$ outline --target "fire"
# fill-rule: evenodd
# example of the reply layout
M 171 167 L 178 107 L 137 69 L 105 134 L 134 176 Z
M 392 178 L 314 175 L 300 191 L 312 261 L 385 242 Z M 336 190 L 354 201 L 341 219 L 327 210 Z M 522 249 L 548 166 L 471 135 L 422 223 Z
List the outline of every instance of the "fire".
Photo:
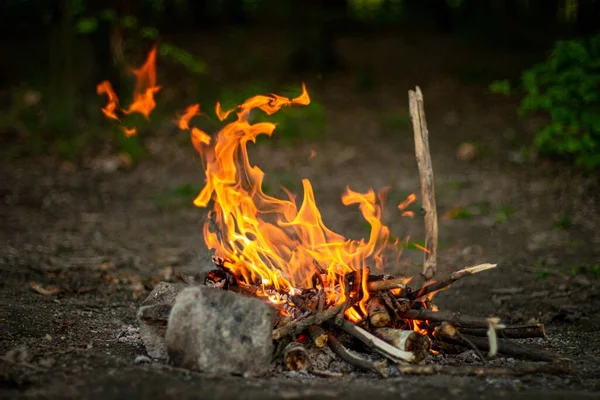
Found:
M 273 123 L 265 122 L 252 123 L 249 118 L 254 109 L 272 115 L 284 107 L 309 105 L 311 100 L 304 84 L 301 94 L 293 99 L 274 94 L 254 96 L 233 109 L 223 110 L 218 102 L 214 112 L 222 122 L 234 113 L 236 117 L 213 136 L 191 125 L 191 120 L 200 114 L 200 106 L 196 104 L 189 106 L 178 119 L 177 126 L 182 130 L 189 131 L 192 143 L 202 158 L 206 177 L 205 185 L 193 202 L 197 207 L 210 208 L 209 218 L 203 229 L 206 244 L 234 275 L 240 284 L 260 287 L 259 293 L 278 304 L 286 301 L 284 294 L 293 295 L 296 291 L 313 287 L 316 281 L 327 297 L 327 305 L 344 304 L 348 295 L 358 301 L 359 307 L 347 309 L 346 316 L 356 322 L 366 315 L 366 303 L 369 298 L 368 282 L 370 267 L 381 271 L 387 250 L 400 251 L 390 240 L 390 231 L 382 221 L 383 194 L 371 190 L 361 193 L 347 188 L 340 199 L 345 206 L 356 206 L 370 226 L 370 235 L 363 239 L 349 239 L 327 227 L 317 206 L 311 182 L 307 179 L 302 179 L 303 193 L 300 203 L 296 196 L 284 189 L 287 198 L 277 198 L 262 191 L 264 172 L 250 162 L 247 147 L 260 135 L 272 136 L 276 127 Z M 126 114 L 137 112 L 147 117 L 155 106 L 154 95 L 161 89 L 156 84 L 156 49 L 152 49 L 143 67 L 133 71 L 137 80 L 133 103 L 126 109 L 120 110 Z M 118 99 L 109 82 L 102 82 L 97 89 L 98 93 L 107 95 L 108 103 L 102 110 L 107 117 L 117 119 Z M 397 207 L 402 211 L 417 198 L 412 195 Z M 132 135 L 135 130 L 126 130 Z
M 102 112 L 109 118 L 119 121 L 120 119 L 116 111 L 120 111 L 125 114 L 139 113 L 148 119 L 152 111 L 156 106 L 154 95 L 161 89 L 156 84 L 156 46 L 149 53 L 143 66 L 138 69 L 132 69 L 132 72 L 136 79 L 136 84 L 133 96 L 133 102 L 125 109 L 119 109 L 119 99 L 109 81 L 104 81 L 97 85 L 96 92 L 100 95 L 105 94 L 107 97 L 107 103 L 105 107 L 101 108 Z M 126 136 L 132 136 L 137 134 L 137 129 L 122 127 Z

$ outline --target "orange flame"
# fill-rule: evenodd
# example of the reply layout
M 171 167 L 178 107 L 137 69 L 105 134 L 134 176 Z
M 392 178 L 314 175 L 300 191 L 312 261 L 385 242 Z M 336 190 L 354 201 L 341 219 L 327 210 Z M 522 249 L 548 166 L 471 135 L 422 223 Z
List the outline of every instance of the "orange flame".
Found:
M 259 134 L 273 135 L 275 124 L 264 122 L 250 124 L 247 119 L 251 110 L 259 109 L 268 114 L 272 114 L 285 106 L 309 104 L 310 100 L 304 84 L 301 95 L 293 99 L 275 95 L 252 97 L 234 109 L 224 112 L 217 103 L 216 114 L 222 120 L 236 110 L 238 119 L 229 123 L 216 135 L 214 146 L 204 146 L 199 149 L 205 164 L 206 184 L 193 203 L 199 207 L 207 207 L 213 201 L 214 220 L 204 226 L 205 241 L 208 247 L 215 250 L 215 255 L 226 260 L 226 266 L 248 284 L 258 284 L 288 293 L 297 288 L 310 288 L 312 276 L 318 272 L 315 263 L 324 267 L 326 271 L 324 278 L 326 292 L 330 303 L 344 302 L 344 276 L 350 272 L 361 271 L 360 281 L 355 283 L 362 286 L 361 310 L 365 313 L 364 302 L 368 299 L 367 282 L 369 264 L 381 269 L 383 260 L 381 256 L 388 243 L 389 229 L 381 223 L 382 208 L 375 193 L 372 189 L 361 194 L 348 188 L 341 198 L 344 205 L 358 205 L 360 211 L 372 228 L 368 241 L 348 239 L 326 227 L 316 204 L 311 183 L 306 178 L 302 181 L 304 193 L 302 204 L 298 208 L 294 196 L 288 193 L 288 199 L 284 200 L 269 196 L 261 190 L 265 172 L 249 163 L 247 144 L 255 141 Z M 211 227 L 218 227 L 216 233 Z
M 154 95 L 161 89 L 156 84 L 156 46 L 149 53 L 143 66 L 138 69 L 131 69 L 136 78 L 136 84 L 133 97 L 133 101 L 127 109 L 119 109 L 119 99 L 109 81 L 104 81 L 97 85 L 96 92 L 100 95 L 105 94 L 107 97 L 107 105 L 100 109 L 109 119 L 120 120 L 117 114 L 117 111 L 127 114 L 138 113 L 149 119 L 150 114 L 156 105 Z M 126 136 L 132 136 L 137 134 L 137 128 L 132 128 L 122 127 Z
M 293 295 L 298 289 L 311 287 L 316 274 L 320 275 L 328 305 L 344 303 L 348 294 L 358 301 L 358 306 L 350 308 L 344 314 L 353 321 L 359 321 L 367 312 L 369 265 L 381 271 L 385 253 L 389 250 L 400 254 L 397 243 L 390 243 L 390 230 L 382 223 L 383 191 L 377 194 L 372 189 L 360 194 L 347 187 L 341 199 L 345 206 L 356 205 L 371 229 L 368 239 L 349 239 L 329 229 L 324 223 L 316 203 L 311 182 L 306 179 L 302 180 L 303 198 L 299 207 L 296 202 L 296 197 L 285 189 L 287 199 L 275 198 L 262 191 L 264 172 L 249 161 L 247 143 L 255 142 L 258 135 L 272 135 L 276 126 L 270 122 L 249 123 L 250 111 L 258 109 L 270 116 L 284 107 L 310 104 L 310 97 L 303 83 L 301 94 L 295 98 L 288 98 L 275 94 L 254 96 L 231 110 L 222 110 L 220 103 L 216 104 L 215 113 L 222 122 L 235 112 L 237 119 L 226 124 L 214 138 L 190 123 L 195 116 L 200 115 L 200 106 L 196 104 L 189 106 L 176 122 L 179 129 L 189 131 L 192 143 L 202 158 L 206 177 L 205 185 L 193 202 L 198 207 L 211 207 L 210 219 L 203 227 L 205 242 L 235 275 L 240 284 L 261 286 L 259 294 L 278 304 L 288 301 L 283 294 Z M 148 117 L 155 106 L 154 96 L 160 89 L 156 84 L 156 48 L 153 48 L 142 68 L 132 70 L 136 77 L 136 84 L 133 103 L 126 109 L 119 110 L 126 114 L 136 112 Z M 107 94 L 108 102 L 102 110 L 107 117 L 118 120 L 119 101 L 109 82 L 103 82 L 97 86 L 98 94 Z M 397 207 L 402 210 L 415 200 L 412 195 Z M 123 128 L 126 135 L 135 135 L 135 128 Z
M 154 98 L 154 94 L 160 90 L 160 87 L 156 85 L 156 46 L 149 53 L 146 61 L 143 66 L 138 69 L 131 69 L 136 78 L 136 84 L 134 92 L 132 104 L 125 110 L 123 110 L 124 113 L 129 114 L 137 112 L 143 115 L 147 119 L 156 105 Z
M 108 81 L 104 81 L 97 85 L 97 94 L 101 95 L 106 93 L 107 97 L 107 105 L 101 109 L 104 114 L 109 118 L 119 120 L 116 114 L 116 109 L 117 111 L 119 101 L 117 96 L 112 87 L 111 83 Z

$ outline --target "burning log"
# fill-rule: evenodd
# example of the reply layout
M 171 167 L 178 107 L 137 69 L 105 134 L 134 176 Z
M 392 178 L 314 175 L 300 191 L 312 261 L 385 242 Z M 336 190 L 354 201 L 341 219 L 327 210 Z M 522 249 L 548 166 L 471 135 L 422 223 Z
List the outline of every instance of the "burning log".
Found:
M 424 214 L 425 226 L 425 250 L 422 274 L 426 279 L 430 279 L 436 274 L 437 263 L 438 225 L 433 170 L 429 148 L 428 132 L 421 89 L 417 86 L 415 90 L 409 90 L 409 105 L 415 140 L 415 152 L 419 171 L 422 199 L 422 210 Z
M 386 328 L 380 328 L 373 331 L 374 335 L 385 341 L 398 349 L 408 352 L 413 353 L 416 362 L 423 360 L 429 352 L 431 348 L 431 340 L 426 336 L 415 331 Z
M 366 307 L 370 324 L 374 327 L 381 328 L 390 324 L 391 320 L 390 314 L 389 314 L 385 304 L 377 297 L 373 297 L 368 300 Z
M 311 367 L 311 363 L 306 349 L 303 344 L 294 341 L 288 344 L 284 350 L 284 360 L 286 368 L 291 371 L 308 371 Z
M 357 368 L 372 371 L 377 373 L 384 377 L 389 376 L 388 365 L 386 361 L 378 362 L 371 361 L 352 353 L 342 345 L 339 341 L 333 334 L 329 333 L 328 338 L 328 344 L 330 348 L 336 355 L 349 364 Z
M 458 271 L 453 272 L 448 278 L 426 285 L 415 291 L 407 294 L 406 297 L 411 300 L 415 300 L 427 295 L 446 288 L 463 277 L 473 275 L 480 272 L 495 268 L 497 264 L 484 263 L 476 266 L 464 268 Z
M 393 289 L 405 289 L 406 287 L 405 283 L 407 278 L 394 278 L 392 279 L 387 279 L 368 282 L 368 288 L 370 292 L 374 292 L 385 291 Z
M 497 333 L 499 337 L 508 339 L 531 338 L 545 338 L 546 336 L 545 326 L 542 324 L 532 324 L 530 325 L 525 325 L 507 326 L 502 329 L 498 329 Z M 458 330 L 464 334 L 480 337 L 486 337 L 487 335 L 488 329 L 480 328 L 473 328 L 463 327 Z
M 316 325 L 312 325 L 309 329 L 309 332 L 311 339 L 317 348 L 322 348 L 326 346 L 327 344 L 328 339 L 328 335 L 326 331 L 322 328 L 321 327 Z

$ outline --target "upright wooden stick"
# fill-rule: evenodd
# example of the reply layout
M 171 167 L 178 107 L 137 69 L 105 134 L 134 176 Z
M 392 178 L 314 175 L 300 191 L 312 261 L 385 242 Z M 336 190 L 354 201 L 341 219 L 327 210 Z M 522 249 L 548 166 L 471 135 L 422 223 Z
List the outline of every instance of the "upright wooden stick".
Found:
M 409 89 L 409 105 L 415 140 L 415 152 L 419 171 L 420 179 L 422 203 L 422 208 L 424 213 L 425 229 L 425 252 L 422 274 L 426 279 L 430 279 L 436 274 L 437 262 L 438 224 L 434 185 L 434 178 L 428 139 L 428 132 L 424 108 L 423 95 L 418 85 L 415 91 Z

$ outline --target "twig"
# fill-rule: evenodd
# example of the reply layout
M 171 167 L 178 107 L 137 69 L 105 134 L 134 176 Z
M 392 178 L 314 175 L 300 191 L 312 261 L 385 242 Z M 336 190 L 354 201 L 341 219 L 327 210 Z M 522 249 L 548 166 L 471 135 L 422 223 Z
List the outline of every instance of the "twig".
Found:
M 395 278 L 393 279 L 381 280 L 368 282 L 368 286 L 369 292 L 373 292 L 382 291 L 393 289 L 405 289 L 406 287 L 405 283 L 407 278 Z
M 386 378 L 389 375 L 387 362 L 375 362 L 371 361 L 352 353 L 341 344 L 333 334 L 329 333 L 328 336 L 328 344 L 330 348 L 336 355 L 349 364 L 355 367 L 362 369 L 373 371 Z
M 344 376 L 344 374 L 339 372 L 335 372 L 324 370 L 317 369 L 313 368 L 309 368 L 308 372 L 314 375 L 315 375 L 328 378 L 340 378 Z
M 530 364 L 521 366 L 508 368 L 504 368 L 461 366 L 456 367 L 439 365 L 398 365 L 398 371 L 403 374 L 424 375 L 443 374 L 447 375 L 460 376 L 474 375 L 479 376 L 485 375 L 514 376 L 522 376 L 537 373 L 552 374 L 556 375 L 568 373 L 569 369 L 566 365 L 552 364 L 544 364 L 542 365 Z
M 25 361 L 22 361 L 18 362 L 10 360 L 5 357 L 0 357 L 0 360 L 13 365 L 28 368 L 38 372 L 44 372 L 48 371 L 46 369 L 30 363 Z
M 434 312 L 427 309 L 416 310 L 413 309 L 398 313 L 399 317 L 406 319 L 420 320 L 424 320 L 436 322 L 447 322 L 459 328 L 464 327 L 489 328 L 489 322 L 487 318 L 460 314 L 461 313 L 456 313 L 441 311 Z
M 337 305 L 330 308 L 323 312 L 314 314 L 298 321 L 293 322 L 272 331 L 272 339 L 277 340 L 287 336 L 297 334 L 307 329 L 312 325 L 319 325 L 328 320 L 336 316 L 342 309 L 343 305 Z
M 386 357 L 395 362 L 403 363 L 404 362 L 414 362 L 415 360 L 414 353 L 401 350 L 391 345 L 372 334 L 361 328 L 346 320 L 343 320 L 340 326 L 342 330 L 357 339 L 376 352 Z
M 532 324 L 530 325 L 524 325 L 506 326 L 505 328 L 497 330 L 497 335 L 502 338 L 512 339 L 527 338 L 545 338 L 546 336 L 545 326 L 542 324 Z M 480 337 L 486 337 L 487 333 L 487 329 L 483 328 L 477 328 L 463 327 L 458 330 L 464 334 Z
M 445 288 L 463 277 L 473 275 L 480 272 L 495 268 L 497 264 L 484 263 L 476 266 L 464 268 L 458 271 L 453 272 L 449 277 L 422 287 L 416 291 L 406 294 L 405 297 L 411 300 L 416 300 L 426 295 Z
M 409 105 L 415 140 L 415 151 L 419 172 L 421 188 L 422 205 L 422 209 L 424 213 L 425 227 L 425 248 L 424 261 L 422 274 L 426 279 L 430 279 L 436 274 L 437 262 L 438 226 L 434 184 L 434 178 L 428 139 L 428 132 L 421 89 L 417 86 L 415 91 L 409 89 Z
M 327 343 L 328 338 L 328 334 L 321 327 L 316 325 L 313 325 L 309 327 L 309 334 L 312 340 L 316 347 L 321 348 L 325 347 Z

